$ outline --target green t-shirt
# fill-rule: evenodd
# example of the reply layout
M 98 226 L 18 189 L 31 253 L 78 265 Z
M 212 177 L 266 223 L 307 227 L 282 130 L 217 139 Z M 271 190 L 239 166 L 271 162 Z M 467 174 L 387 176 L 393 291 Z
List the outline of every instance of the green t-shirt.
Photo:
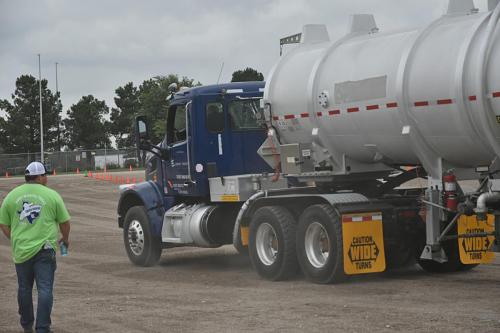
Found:
M 13 255 L 13 259 L 16 264 L 25 262 L 34 256 L 46 245 L 50 245 L 53 249 L 57 249 L 57 241 L 59 233 L 59 224 L 69 221 L 70 217 L 68 212 L 60 195 L 55 191 L 41 184 L 24 184 L 12 190 L 5 198 L 0 209 L 0 223 L 9 226 L 11 231 L 11 242 Z

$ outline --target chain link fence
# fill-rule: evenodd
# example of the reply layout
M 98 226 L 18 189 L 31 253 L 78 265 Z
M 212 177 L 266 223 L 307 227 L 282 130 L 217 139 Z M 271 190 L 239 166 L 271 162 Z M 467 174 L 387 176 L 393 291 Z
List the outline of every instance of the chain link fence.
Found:
M 82 172 L 92 170 L 92 171 L 109 169 L 129 169 L 131 165 L 134 168 L 138 167 L 140 163 L 136 148 L 135 148 L 83 150 L 63 152 L 44 152 L 44 163 L 49 172 L 64 173 L 73 173 L 78 171 Z M 9 175 L 23 175 L 26 167 L 31 161 L 40 161 L 40 153 L 0 154 L 0 176 Z

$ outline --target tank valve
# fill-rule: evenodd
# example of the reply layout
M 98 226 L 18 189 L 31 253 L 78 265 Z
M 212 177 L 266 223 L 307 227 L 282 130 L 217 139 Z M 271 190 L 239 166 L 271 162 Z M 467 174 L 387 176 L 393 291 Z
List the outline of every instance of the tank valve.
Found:
M 449 172 L 443 176 L 443 180 L 444 196 L 446 208 L 452 211 L 456 211 L 457 210 L 458 202 L 457 187 L 456 176 L 451 172 Z

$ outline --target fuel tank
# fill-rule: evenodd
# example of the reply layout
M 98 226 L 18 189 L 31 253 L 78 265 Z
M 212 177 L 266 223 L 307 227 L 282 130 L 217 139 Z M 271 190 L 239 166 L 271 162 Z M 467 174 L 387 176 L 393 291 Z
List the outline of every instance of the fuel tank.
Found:
M 450 165 L 466 168 L 488 165 L 500 154 L 500 26 L 499 22 L 500 6 L 496 5 L 491 11 L 480 13 L 466 5 L 473 1 L 452 1 L 446 14 L 422 29 L 385 33 L 379 31 L 372 15 L 353 15 L 349 34 L 337 41 L 331 41 L 324 25 L 304 25 L 300 44 L 280 58 L 268 77 L 264 94 L 264 104 L 267 108 L 266 117 L 279 133 L 281 143 L 309 144 L 314 141 L 340 166 L 339 155 L 364 164 L 418 165 L 425 159 L 441 159 Z

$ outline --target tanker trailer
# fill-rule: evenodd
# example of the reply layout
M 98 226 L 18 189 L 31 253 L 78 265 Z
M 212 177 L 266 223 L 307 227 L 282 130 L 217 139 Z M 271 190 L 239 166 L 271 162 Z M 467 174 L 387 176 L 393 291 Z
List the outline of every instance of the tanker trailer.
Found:
M 348 35 L 332 42 L 324 25 L 306 25 L 301 33 L 282 40 L 282 44 L 299 39 L 299 45 L 280 58 L 268 77 L 261 105 L 268 128 L 268 138 L 258 152 L 274 169 L 288 180 L 288 189 L 258 193 L 245 204 L 236 223 L 235 233 L 247 234 L 251 262 L 260 275 L 272 279 L 283 279 L 294 273 L 297 261 L 306 277 L 315 282 L 324 283 L 341 280 L 349 275 L 377 272 L 405 263 L 413 255 L 425 271 L 438 272 L 467 270 L 492 260 L 498 241 L 500 197 L 500 184 L 497 176 L 500 171 L 500 30 L 498 1 L 489 1 L 489 12 L 479 13 L 471 0 L 451 0 L 445 15 L 423 29 L 387 33 L 379 31 L 372 15 L 353 15 Z M 406 180 L 427 177 L 427 185 L 418 191 L 400 187 Z M 476 187 L 467 192 L 457 182 L 477 179 Z
M 265 82 L 235 83 L 194 88 L 173 92 L 167 116 L 165 139 L 157 146 L 150 143 L 145 117 L 136 118 L 138 148 L 150 151 L 145 174 L 155 174 L 147 182 L 123 187 L 117 211 L 128 256 L 137 265 L 148 266 L 157 262 L 163 249 L 179 246 L 215 247 L 232 243 L 239 252 L 248 254 L 253 267 L 261 277 L 271 280 L 281 280 L 291 277 L 300 269 L 309 280 L 318 283 L 338 282 L 352 275 L 380 272 L 416 261 L 426 271 L 439 272 L 463 271 L 493 260 L 498 244 L 500 225 L 500 73 L 499 1 L 490 1 L 490 11 L 480 14 L 469 0 L 450 1 L 447 13 L 424 29 L 384 33 L 379 31 L 371 14 L 352 16 L 349 34 L 337 41 L 330 41 L 326 28 L 319 25 L 306 25 L 302 33 L 283 39 L 282 44 L 299 41 L 298 45 L 280 58 Z M 467 189 L 462 181 L 473 181 L 473 188 Z

